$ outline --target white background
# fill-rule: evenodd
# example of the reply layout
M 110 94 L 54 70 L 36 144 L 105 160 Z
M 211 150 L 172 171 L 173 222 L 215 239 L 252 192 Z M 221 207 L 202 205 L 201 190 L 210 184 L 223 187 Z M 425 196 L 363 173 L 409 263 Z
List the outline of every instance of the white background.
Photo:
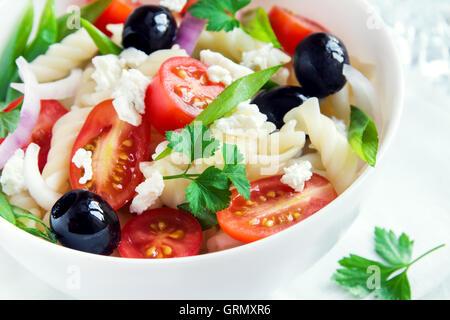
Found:
M 405 232 L 415 241 L 413 256 L 417 256 L 443 242 L 448 245 L 413 266 L 408 272 L 414 299 L 450 299 L 450 102 L 449 61 L 450 27 L 450 9 L 448 0 L 433 0 L 424 2 L 415 0 L 398 0 L 394 2 L 385 0 L 371 0 L 391 27 L 405 65 L 406 92 L 404 113 L 398 133 L 381 167 L 377 168 L 377 178 L 369 197 L 363 201 L 360 215 L 351 228 L 328 254 L 306 273 L 293 281 L 290 286 L 273 293 L 273 298 L 290 299 L 348 299 L 353 298 L 329 279 L 338 266 L 337 261 L 352 252 L 368 258 L 377 259 L 374 253 L 373 232 L 375 226 L 391 229 L 398 233 Z M 51 288 L 28 272 L 0 249 L 0 299 L 67 299 L 71 298 Z

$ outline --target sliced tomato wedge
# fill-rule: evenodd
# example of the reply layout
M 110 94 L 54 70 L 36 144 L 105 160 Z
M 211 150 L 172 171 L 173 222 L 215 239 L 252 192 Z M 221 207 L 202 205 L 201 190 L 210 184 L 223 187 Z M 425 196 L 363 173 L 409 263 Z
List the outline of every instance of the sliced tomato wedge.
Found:
M 106 26 L 109 24 L 117 24 L 124 23 L 133 10 L 140 4 L 135 1 L 129 0 L 113 0 L 112 2 L 103 12 L 97 19 L 94 24 L 96 27 L 109 36 L 112 34 L 107 30 Z M 89 0 L 90 3 L 95 0 Z
M 12 102 L 3 110 L 0 112 L 5 113 L 11 111 L 14 109 L 22 102 L 24 97 L 22 96 Z M 0 138 L 0 145 L 6 139 L 4 138 Z
M 111 100 L 107 100 L 96 106 L 90 113 L 73 146 L 71 160 L 80 147 L 92 152 L 92 164 L 93 178 L 85 184 L 80 184 L 80 178 L 84 176 L 84 168 L 79 168 L 71 161 L 70 166 L 70 181 L 73 189 L 86 189 L 101 196 L 116 210 L 122 207 L 133 198 L 137 186 L 142 182 L 144 178 L 139 168 L 139 163 L 148 160 L 150 151 L 151 128 L 145 121 L 137 127 L 120 120 L 114 108 Z
M 199 222 L 191 215 L 183 211 L 169 208 L 160 208 L 158 209 L 150 210 L 133 218 L 126 224 L 122 230 L 121 239 L 118 249 L 121 256 L 127 258 L 146 258 L 153 259 L 191 256 L 199 253 L 202 242 L 203 233 Z
M 327 32 L 326 29 L 317 23 L 309 19 L 299 15 L 287 9 L 274 6 L 268 14 L 271 25 L 280 43 L 288 54 L 293 55 L 297 46 L 304 38 L 313 33 L 318 32 Z
M 297 192 L 289 186 L 284 184 L 280 180 L 282 176 L 277 176 L 266 178 L 256 181 L 251 184 L 251 197 L 248 201 L 235 191 L 233 191 L 231 204 L 229 208 L 217 213 L 217 217 L 221 228 L 231 237 L 242 242 L 249 243 L 267 237 L 283 230 L 307 218 L 315 213 L 325 206 L 337 197 L 336 191 L 328 180 L 314 173 L 312 178 L 305 183 L 305 189 L 301 192 Z
M 159 71 L 152 81 L 147 90 L 145 99 L 147 110 L 146 114 L 150 122 L 162 135 L 167 131 L 175 130 L 184 127 L 195 119 L 225 88 L 224 84 L 211 82 L 207 75 L 208 66 L 193 58 L 187 57 L 174 57 L 163 63 Z

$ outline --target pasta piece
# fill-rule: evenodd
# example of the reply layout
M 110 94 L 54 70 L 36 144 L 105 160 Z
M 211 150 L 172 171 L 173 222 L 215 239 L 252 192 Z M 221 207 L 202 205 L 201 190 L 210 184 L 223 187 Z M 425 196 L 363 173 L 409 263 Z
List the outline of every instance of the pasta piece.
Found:
M 96 83 L 91 76 L 95 72 L 95 68 L 91 65 L 84 70 L 80 84 L 75 98 L 74 105 L 75 105 L 81 108 L 90 107 L 94 106 L 101 102 L 105 100 L 105 97 L 102 92 L 101 94 L 95 92 Z
M 147 59 L 137 68 L 145 75 L 149 77 L 153 77 L 158 71 L 163 63 L 167 60 L 174 57 L 187 57 L 188 55 L 184 49 L 180 49 L 178 45 L 173 47 L 174 48 L 161 50 L 156 51 L 149 55 Z
M 335 188 L 338 193 L 341 193 L 350 186 L 357 176 L 359 158 L 353 151 L 348 142 L 346 137 L 337 129 L 335 123 L 329 118 L 321 114 L 318 99 L 316 98 L 311 98 L 300 107 L 295 108 L 286 114 L 284 121 L 298 120 L 297 129 L 305 131 L 309 135 L 311 142 L 320 153 L 323 165 L 327 171 L 327 176 Z
M 12 205 L 27 210 L 38 218 L 41 219 L 44 213 L 44 211 L 36 202 L 31 196 L 29 192 L 27 191 L 23 191 L 23 192 L 15 194 L 7 198 Z
M 85 29 L 81 29 L 76 32 L 66 37 L 59 43 L 53 44 L 46 53 L 38 57 L 31 63 L 31 67 L 39 82 L 48 82 L 61 79 L 67 76 L 72 69 L 80 67 L 87 61 L 91 59 L 97 52 L 97 47 Z
M 72 108 L 72 110 L 57 121 L 53 128 L 51 146 L 48 156 L 47 163 L 43 171 L 43 177 L 50 188 L 59 193 L 65 193 L 71 189 L 68 183 L 69 177 L 69 166 L 71 159 L 72 148 L 76 138 L 92 108 Z

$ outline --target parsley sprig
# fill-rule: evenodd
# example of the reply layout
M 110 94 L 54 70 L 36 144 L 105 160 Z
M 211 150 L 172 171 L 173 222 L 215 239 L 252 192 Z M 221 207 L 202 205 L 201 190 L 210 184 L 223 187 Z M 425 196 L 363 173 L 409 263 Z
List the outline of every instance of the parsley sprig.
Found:
M 181 174 L 170 176 L 165 176 L 164 180 L 185 179 L 192 181 L 186 190 L 186 200 L 189 205 L 189 212 L 196 216 L 200 216 L 209 211 L 214 213 L 228 207 L 230 203 L 231 192 L 230 188 L 233 183 L 238 192 L 248 200 L 250 196 L 250 184 L 245 173 L 244 157 L 239 151 L 237 146 L 224 143 L 221 146 L 219 141 L 211 136 L 208 128 L 200 122 L 195 122 L 186 126 L 181 132 L 171 131 L 166 133 L 166 137 L 169 142 L 169 148 L 188 157 L 189 163 L 185 171 Z M 195 160 L 214 156 L 221 148 L 225 165 L 222 169 L 214 166 L 209 167 L 200 174 L 190 174 L 189 170 Z
M 385 261 L 381 262 L 371 260 L 352 254 L 338 261 L 342 268 L 338 269 L 332 278 L 337 283 L 356 297 L 360 298 L 364 298 L 373 293 L 375 298 L 389 300 L 411 300 L 411 289 L 407 274 L 410 267 L 427 255 L 443 247 L 444 243 L 426 252 L 416 259 L 412 260 L 412 251 L 414 242 L 404 233 L 397 237 L 393 231 L 389 231 L 377 227 L 375 230 L 375 252 Z

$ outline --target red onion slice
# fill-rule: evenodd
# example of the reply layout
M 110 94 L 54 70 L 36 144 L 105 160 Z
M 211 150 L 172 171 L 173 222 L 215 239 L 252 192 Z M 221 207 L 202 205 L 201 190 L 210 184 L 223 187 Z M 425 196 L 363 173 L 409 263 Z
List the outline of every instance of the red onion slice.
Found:
M 8 135 L 0 146 L 0 169 L 2 169 L 9 158 L 13 155 L 16 150 L 20 148 L 28 142 L 38 119 L 41 107 L 38 89 L 38 83 L 35 76 L 31 70 L 29 65 L 23 57 L 19 57 L 16 61 L 17 67 L 18 65 L 19 74 L 24 84 L 24 98 L 20 115 L 20 119 L 16 130 Z
M 206 24 L 206 20 L 194 17 L 188 11 L 183 19 L 179 29 L 175 44 L 177 44 L 183 49 L 190 55 L 191 55 Z

